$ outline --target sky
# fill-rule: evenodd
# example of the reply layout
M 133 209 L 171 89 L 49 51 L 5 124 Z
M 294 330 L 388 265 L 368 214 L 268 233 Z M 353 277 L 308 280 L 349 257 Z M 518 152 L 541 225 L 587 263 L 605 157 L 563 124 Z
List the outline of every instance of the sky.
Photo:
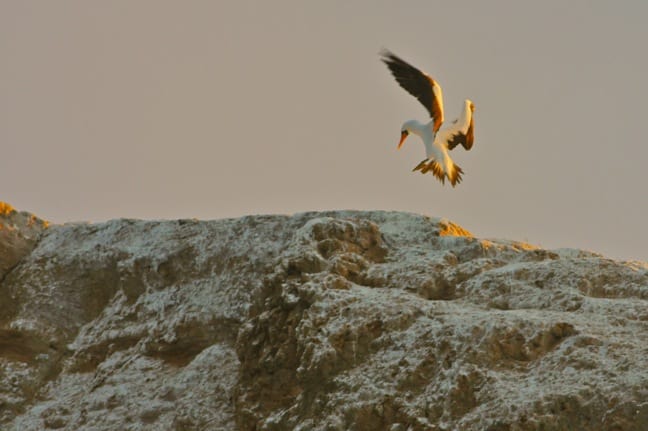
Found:
M 296 1 L 32 0 L 20 1 L 0 0 L 0 199 L 55 223 L 78 221 L 99 222 L 114 218 L 169 219 L 186 218 L 215 219 L 253 214 L 283 214 L 328 209 L 395 210 L 448 218 L 480 237 L 526 241 L 545 248 L 582 248 L 616 258 L 648 261 L 648 144 L 643 127 L 648 115 L 647 2 L 643 1 Z M 442 86 L 447 121 L 457 117 L 465 97 L 475 102 L 475 144 L 469 153 L 457 147 L 451 156 L 464 171 L 464 181 L 455 188 L 410 170 L 425 157 L 423 145 L 413 136 L 397 151 L 401 125 L 407 119 L 427 120 L 425 108 L 396 84 L 377 54 L 385 47 L 433 76 Z

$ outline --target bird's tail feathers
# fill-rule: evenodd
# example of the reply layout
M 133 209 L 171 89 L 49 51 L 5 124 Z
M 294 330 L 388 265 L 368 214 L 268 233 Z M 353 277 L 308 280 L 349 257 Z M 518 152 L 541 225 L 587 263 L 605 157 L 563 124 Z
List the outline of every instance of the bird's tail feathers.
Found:
M 418 170 L 423 174 L 430 172 L 440 181 L 444 184 L 445 182 L 445 172 L 441 166 L 436 160 L 432 159 L 425 159 L 419 163 L 413 170 L 414 171 Z
M 430 172 L 444 185 L 446 176 L 453 187 L 462 181 L 463 170 L 457 165 L 452 162 L 449 167 L 448 172 L 445 172 L 440 163 L 433 159 L 423 159 L 412 171 L 419 171 L 423 174 Z
M 460 183 L 462 181 L 462 177 L 463 171 L 459 166 L 453 163 L 452 164 L 448 173 L 447 172 L 447 176 L 452 186 L 455 187 L 455 185 Z

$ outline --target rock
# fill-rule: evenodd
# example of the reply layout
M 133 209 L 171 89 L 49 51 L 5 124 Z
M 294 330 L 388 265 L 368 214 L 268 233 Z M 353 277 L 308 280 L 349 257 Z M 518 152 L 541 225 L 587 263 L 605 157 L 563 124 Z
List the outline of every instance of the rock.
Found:
M 573 250 L 548 251 L 513 241 L 479 239 L 447 220 L 395 212 L 338 211 L 280 216 L 253 216 L 219 221 L 157 221 L 115 220 L 104 223 L 49 226 L 28 214 L 4 210 L 2 222 L 13 234 L 0 236 L 0 374 L 0 429 L 15 430 L 223 430 L 542 430 L 648 430 L 648 263 L 614 261 L 592 253 Z
M 4 202 L 0 201 L 0 280 L 4 277 L 8 271 L 12 269 L 18 262 L 32 250 L 40 233 L 48 227 L 49 223 L 27 212 L 18 212 L 10 205 Z

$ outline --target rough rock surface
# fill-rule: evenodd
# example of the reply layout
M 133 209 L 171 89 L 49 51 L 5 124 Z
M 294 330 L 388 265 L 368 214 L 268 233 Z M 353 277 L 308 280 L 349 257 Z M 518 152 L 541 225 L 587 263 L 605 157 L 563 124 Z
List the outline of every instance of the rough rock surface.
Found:
M 42 230 L 48 227 L 48 222 L 44 221 L 29 213 L 16 211 L 11 205 L 0 201 L 0 280 L 26 255 L 32 250 L 36 243 L 38 237 Z
M 616 261 L 589 252 L 574 250 L 543 250 L 518 242 L 478 239 L 448 221 L 405 213 L 341 211 L 280 216 L 254 216 L 218 221 L 156 221 L 116 220 L 99 224 L 68 224 L 31 231 L 35 223 L 11 223 L 14 236 L 0 235 L 0 429 L 5 430 L 478 430 L 648 430 L 648 264 Z M 43 231 L 36 244 L 34 233 Z

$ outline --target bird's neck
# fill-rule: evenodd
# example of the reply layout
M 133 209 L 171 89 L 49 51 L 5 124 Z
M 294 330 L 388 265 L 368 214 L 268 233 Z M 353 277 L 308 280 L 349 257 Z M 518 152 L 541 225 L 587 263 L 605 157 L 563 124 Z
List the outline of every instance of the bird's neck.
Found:
M 428 125 L 420 122 L 416 120 L 409 120 L 407 124 L 410 131 L 415 134 L 421 137 L 422 137 L 423 134 Z

